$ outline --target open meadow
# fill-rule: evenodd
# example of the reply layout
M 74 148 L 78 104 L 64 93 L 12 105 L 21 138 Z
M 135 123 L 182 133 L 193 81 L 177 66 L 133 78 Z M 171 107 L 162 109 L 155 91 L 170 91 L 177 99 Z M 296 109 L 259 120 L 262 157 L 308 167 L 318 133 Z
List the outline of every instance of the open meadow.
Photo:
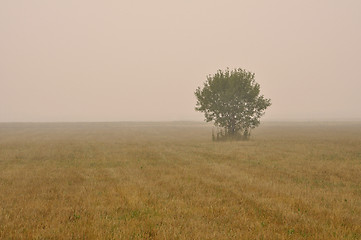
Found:
M 361 239 L 361 122 L 320 122 L 298 123 L 266 122 L 253 132 L 250 140 L 243 142 L 211 142 L 211 125 L 194 122 L 169 122 L 165 123 L 0 123 L 0 239 Z

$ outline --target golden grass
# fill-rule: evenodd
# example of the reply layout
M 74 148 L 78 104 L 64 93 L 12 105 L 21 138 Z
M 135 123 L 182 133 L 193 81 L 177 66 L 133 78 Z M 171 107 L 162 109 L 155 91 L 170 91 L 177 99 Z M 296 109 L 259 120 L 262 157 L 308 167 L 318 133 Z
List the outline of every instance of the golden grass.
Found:
M 197 123 L 76 123 L 10 124 L 2 123 L 0 127 L 0 239 L 361 239 L 361 123 L 266 123 L 254 132 L 252 139 L 247 142 L 212 142 L 210 125 Z

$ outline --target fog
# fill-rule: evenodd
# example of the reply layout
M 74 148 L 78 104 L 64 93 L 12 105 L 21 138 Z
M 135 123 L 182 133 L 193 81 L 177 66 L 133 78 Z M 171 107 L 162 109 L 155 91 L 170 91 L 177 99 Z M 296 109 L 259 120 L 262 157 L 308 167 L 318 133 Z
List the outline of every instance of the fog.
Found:
M 89 121 L 146 121 L 203 120 L 203 114 L 194 111 L 196 100 L 194 94 L 195 89 L 203 84 L 208 74 L 213 74 L 219 69 L 240 67 L 254 72 L 263 94 L 272 100 L 272 105 L 266 112 L 264 120 L 310 120 L 361 119 L 361 0 L 348 0 L 292 1 L 288 0 L 240 1 L 222 0 L 176 1 L 156 0 L 150 1 L 32 0 L 1 0 L 0 5 L 0 122 Z

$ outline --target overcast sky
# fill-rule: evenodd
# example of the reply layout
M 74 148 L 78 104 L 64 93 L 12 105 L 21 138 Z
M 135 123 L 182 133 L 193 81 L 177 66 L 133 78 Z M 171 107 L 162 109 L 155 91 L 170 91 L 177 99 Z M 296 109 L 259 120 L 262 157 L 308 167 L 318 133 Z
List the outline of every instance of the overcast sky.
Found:
M 203 84 L 208 74 L 213 74 L 219 69 L 240 67 L 254 72 L 263 94 L 272 100 L 272 106 L 266 111 L 265 120 L 318 119 L 361 119 L 361 0 L 283 0 L 265 1 L 249 0 L 184 0 L 180 1 L 162 0 L 125 1 L 119 0 L 96 1 L 88 0 L 0 0 L 0 122 L 25 121 L 130 121 L 203 120 L 203 114 L 194 111 L 196 100 L 194 94 L 195 89 Z

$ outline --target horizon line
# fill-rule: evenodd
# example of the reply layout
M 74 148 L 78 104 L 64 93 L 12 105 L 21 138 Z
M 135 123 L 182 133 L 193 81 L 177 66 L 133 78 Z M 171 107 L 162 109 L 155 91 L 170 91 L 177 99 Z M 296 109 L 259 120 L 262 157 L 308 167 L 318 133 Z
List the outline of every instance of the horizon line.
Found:
M 211 124 L 211 122 L 207 122 L 199 120 L 116 120 L 106 121 L 102 120 L 104 121 L 0 121 L 0 124 L 23 123 L 175 123 L 179 122 L 179 123 L 183 122 L 196 123 L 207 123 Z M 261 121 L 261 123 L 268 122 L 361 122 L 361 118 L 323 118 L 307 119 L 308 118 L 301 119 L 303 118 L 298 119 L 294 118 L 286 119 L 281 118 L 279 119 L 274 118 L 276 119 L 268 119 Z

